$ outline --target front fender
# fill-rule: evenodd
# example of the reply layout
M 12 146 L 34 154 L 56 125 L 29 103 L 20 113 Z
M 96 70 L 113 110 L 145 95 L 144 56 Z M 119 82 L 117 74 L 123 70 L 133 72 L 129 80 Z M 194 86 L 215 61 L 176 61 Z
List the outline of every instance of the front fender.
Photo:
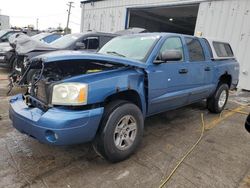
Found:
M 112 95 L 123 91 L 132 90 L 136 92 L 137 92 L 140 97 L 141 102 L 142 106 L 142 110 L 144 115 L 146 114 L 146 106 L 144 86 L 144 74 L 143 70 L 138 68 L 138 69 L 130 67 L 125 67 L 118 69 L 110 71 L 101 72 L 96 74 L 85 75 L 78 77 L 74 79 L 67 80 L 67 81 L 74 82 L 83 82 L 88 84 L 88 104 L 104 103 L 105 99 Z

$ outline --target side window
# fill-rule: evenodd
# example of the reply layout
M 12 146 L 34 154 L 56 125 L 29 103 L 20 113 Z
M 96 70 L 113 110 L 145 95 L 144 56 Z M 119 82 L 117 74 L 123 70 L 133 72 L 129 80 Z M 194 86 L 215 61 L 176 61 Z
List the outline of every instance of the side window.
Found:
M 217 42 L 213 42 L 213 46 L 218 57 L 233 57 L 234 55 L 230 45 L 227 43 Z
M 185 39 L 189 54 L 190 60 L 191 62 L 200 61 L 204 61 L 205 59 L 204 53 L 201 44 L 198 39 L 193 38 L 189 38 L 187 36 Z
M 161 53 L 168 50 L 179 50 L 182 54 L 182 58 L 181 62 L 183 59 L 184 54 L 183 51 L 183 46 L 180 38 L 178 37 L 170 37 L 169 39 L 168 37 L 162 46 L 160 50 L 160 54 Z
M 99 38 L 97 37 L 89 37 L 83 40 L 84 45 L 85 43 L 86 49 L 94 49 L 94 50 L 99 48 Z

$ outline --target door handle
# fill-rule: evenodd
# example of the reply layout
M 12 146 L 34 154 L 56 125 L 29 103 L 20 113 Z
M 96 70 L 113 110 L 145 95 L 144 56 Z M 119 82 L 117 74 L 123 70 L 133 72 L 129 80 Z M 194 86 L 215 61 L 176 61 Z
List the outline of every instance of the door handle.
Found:
M 180 69 L 179 72 L 180 74 L 184 74 L 188 73 L 188 69 Z
M 211 71 L 211 68 L 209 67 L 207 67 L 203 70 L 207 71 Z

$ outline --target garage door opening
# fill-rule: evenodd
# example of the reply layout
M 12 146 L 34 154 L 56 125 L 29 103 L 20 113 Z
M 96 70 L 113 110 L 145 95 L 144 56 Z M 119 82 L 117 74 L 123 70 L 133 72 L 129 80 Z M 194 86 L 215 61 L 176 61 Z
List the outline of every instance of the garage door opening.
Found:
M 197 17 L 198 14 L 199 4 L 193 4 L 191 5 L 172 6 L 162 7 L 137 8 L 132 8 L 128 10 L 128 18 L 127 27 L 139 27 L 144 28 L 151 32 L 172 32 L 177 33 L 188 34 L 192 35 L 194 34 Z

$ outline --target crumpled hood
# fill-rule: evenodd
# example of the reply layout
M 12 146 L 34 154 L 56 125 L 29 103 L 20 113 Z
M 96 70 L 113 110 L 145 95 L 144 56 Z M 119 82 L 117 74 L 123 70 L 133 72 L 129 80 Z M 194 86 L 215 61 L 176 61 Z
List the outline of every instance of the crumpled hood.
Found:
M 57 49 L 52 47 L 45 43 L 38 41 L 37 41 L 30 37 L 26 35 L 15 35 L 9 39 L 10 44 L 13 46 L 18 54 L 25 54 L 34 51 L 50 51 L 57 50 Z
M 140 61 L 117 56 L 109 55 L 104 54 L 87 52 L 79 51 L 59 50 L 61 51 L 57 51 L 37 56 L 32 59 L 32 61 L 37 61 L 42 60 L 42 62 L 46 64 L 48 63 L 64 61 L 69 60 L 94 60 L 105 61 L 120 64 L 127 65 L 131 66 L 145 69 L 146 68 L 146 64 L 145 63 Z

